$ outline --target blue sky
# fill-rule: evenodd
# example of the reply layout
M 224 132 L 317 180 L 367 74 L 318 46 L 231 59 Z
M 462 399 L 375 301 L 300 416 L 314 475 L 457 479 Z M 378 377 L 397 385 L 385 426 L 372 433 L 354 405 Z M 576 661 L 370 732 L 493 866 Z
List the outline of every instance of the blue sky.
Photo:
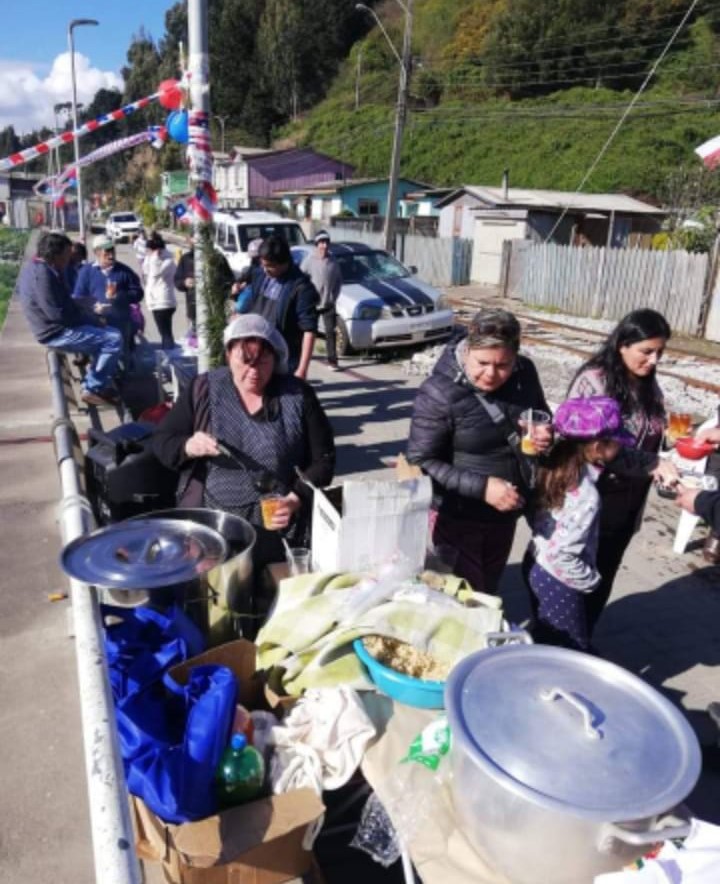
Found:
M 43 124 L 52 125 L 52 104 L 69 99 L 69 55 L 67 51 L 67 25 L 74 18 L 95 18 L 100 26 L 76 28 L 75 47 L 78 54 L 78 81 L 79 101 L 88 101 L 99 87 L 121 86 L 120 70 L 126 62 L 126 53 L 133 35 L 143 26 L 157 41 L 164 33 L 164 14 L 173 4 L 173 0 L 110 0 L 104 3 L 89 0 L 4 0 L 0 22 L 0 130 L 11 123 L 20 134 Z M 150 84 L 150 93 L 156 84 Z

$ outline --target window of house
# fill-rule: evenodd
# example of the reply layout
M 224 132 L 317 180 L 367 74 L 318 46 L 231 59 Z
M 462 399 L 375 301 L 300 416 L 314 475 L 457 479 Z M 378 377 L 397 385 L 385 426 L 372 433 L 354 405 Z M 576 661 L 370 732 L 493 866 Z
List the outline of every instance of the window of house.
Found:
M 380 215 L 380 206 L 378 200 L 366 199 L 358 199 L 358 215 L 362 216 L 375 215 Z

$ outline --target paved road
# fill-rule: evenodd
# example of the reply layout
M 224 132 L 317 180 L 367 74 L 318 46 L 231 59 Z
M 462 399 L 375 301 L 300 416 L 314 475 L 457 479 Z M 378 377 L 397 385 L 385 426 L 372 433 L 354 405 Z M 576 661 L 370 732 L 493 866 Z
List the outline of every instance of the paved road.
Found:
M 49 880 L 90 884 L 93 880 L 73 643 L 66 636 L 67 602 L 49 603 L 48 594 L 66 584 L 57 564 L 59 537 L 55 516 L 59 491 L 49 433 L 51 421 L 49 388 L 42 349 L 33 342 L 16 303 L 12 303 L 0 341 L 0 415 L 0 449 L 2 524 L 0 550 L 3 578 L 0 600 L 0 748 L 0 774 L 3 785 L 0 795 L 0 880 L 5 884 L 33 884 Z M 717 666 L 720 660 L 720 569 L 704 567 L 697 550 L 678 558 L 669 551 L 677 515 L 670 505 L 654 497 L 649 505 L 644 531 L 634 542 L 618 578 L 616 591 L 598 630 L 597 643 L 607 657 L 626 666 L 662 689 L 685 710 L 705 743 L 716 736 L 704 711 L 720 694 Z M 338 475 L 382 475 L 390 461 L 404 448 L 414 392 L 422 379 L 404 375 L 397 363 L 358 359 L 346 362 L 346 372 L 331 374 L 318 362 L 310 374 L 335 427 L 338 446 Z M 527 616 L 527 604 L 517 568 L 528 536 L 521 527 L 502 589 L 510 619 L 521 621 Z M 707 772 L 689 802 L 696 814 L 720 823 L 719 775 Z M 157 338 L 151 320 L 147 327 L 152 340 Z M 121 248 L 120 258 L 128 261 L 128 250 Z

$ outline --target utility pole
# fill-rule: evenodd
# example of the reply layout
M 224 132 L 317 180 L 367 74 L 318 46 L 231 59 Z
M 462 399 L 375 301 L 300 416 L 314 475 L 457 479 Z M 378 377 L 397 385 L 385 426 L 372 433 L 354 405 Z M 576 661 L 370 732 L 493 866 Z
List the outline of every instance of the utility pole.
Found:
M 221 153 L 225 154 L 225 127 L 226 121 L 229 117 L 229 115 L 214 115 L 214 118 L 219 122 L 221 131 Z
M 402 142 L 407 110 L 407 101 L 409 88 L 411 61 L 412 22 L 413 14 L 413 0 L 405 0 L 405 23 L 400 71 L 393 143 L 386 212 L 384 236 L 384 246 L 387 251 L 394 252 L 395 224 L 397 209 L 397 198 Z
M 97 26 L 99 22 L 93 19 L 72 19 L 68 26 L 68 43 L 71 59 L 72 101 L 73 131 L 76 133 L 78 128 L 78 114 L 77 91 L 75 61 L 74 36 L 74 28 L 81 26 Z M 80 241 L 85 245 L 85 226 L 82 187 L 82 172 L 79 164 L 80 156 L 78 135 L 74 134 L 73 141 L 74 148 L 76 187 L 78 213 L 79 235 Z
M 210 110 L 209 87 L 208 16 L 208 0 L 188 0 L 188 45 L 191 105 L 193 111 L 200 111 L 206 114 L 209 122 Z M 207 319 L 207 309 L 204 292 L 205 282 L 205 272 L 201 230 L 202 222 L 195 215 L 194 226 L 194 272 L 197 318 L 198 350 L 198 372 L 203 373 L 209 370 L 209 353 Z
M 359 110 L 360 104 L 360 87 L 361 65 L 363 49 L 361 45 L 358 49 L 356 67 L 355 94 L 355 111 Z

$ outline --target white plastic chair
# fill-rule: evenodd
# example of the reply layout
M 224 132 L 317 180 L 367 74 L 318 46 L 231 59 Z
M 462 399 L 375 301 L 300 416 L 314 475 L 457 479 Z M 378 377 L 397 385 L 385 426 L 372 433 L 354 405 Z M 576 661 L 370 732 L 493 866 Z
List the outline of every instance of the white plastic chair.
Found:
M 673 546 L 673 553 L 682 555 L 685 551 L 700 517 L 683 510 L 681 510 Z M 699 430 L 711 429 L 717 426 L 717 415 L 715 415 L 700 425 Z M 696 462 L 698 473 L 704 474 L 706 468 L 707 458 L 701 460 Z

